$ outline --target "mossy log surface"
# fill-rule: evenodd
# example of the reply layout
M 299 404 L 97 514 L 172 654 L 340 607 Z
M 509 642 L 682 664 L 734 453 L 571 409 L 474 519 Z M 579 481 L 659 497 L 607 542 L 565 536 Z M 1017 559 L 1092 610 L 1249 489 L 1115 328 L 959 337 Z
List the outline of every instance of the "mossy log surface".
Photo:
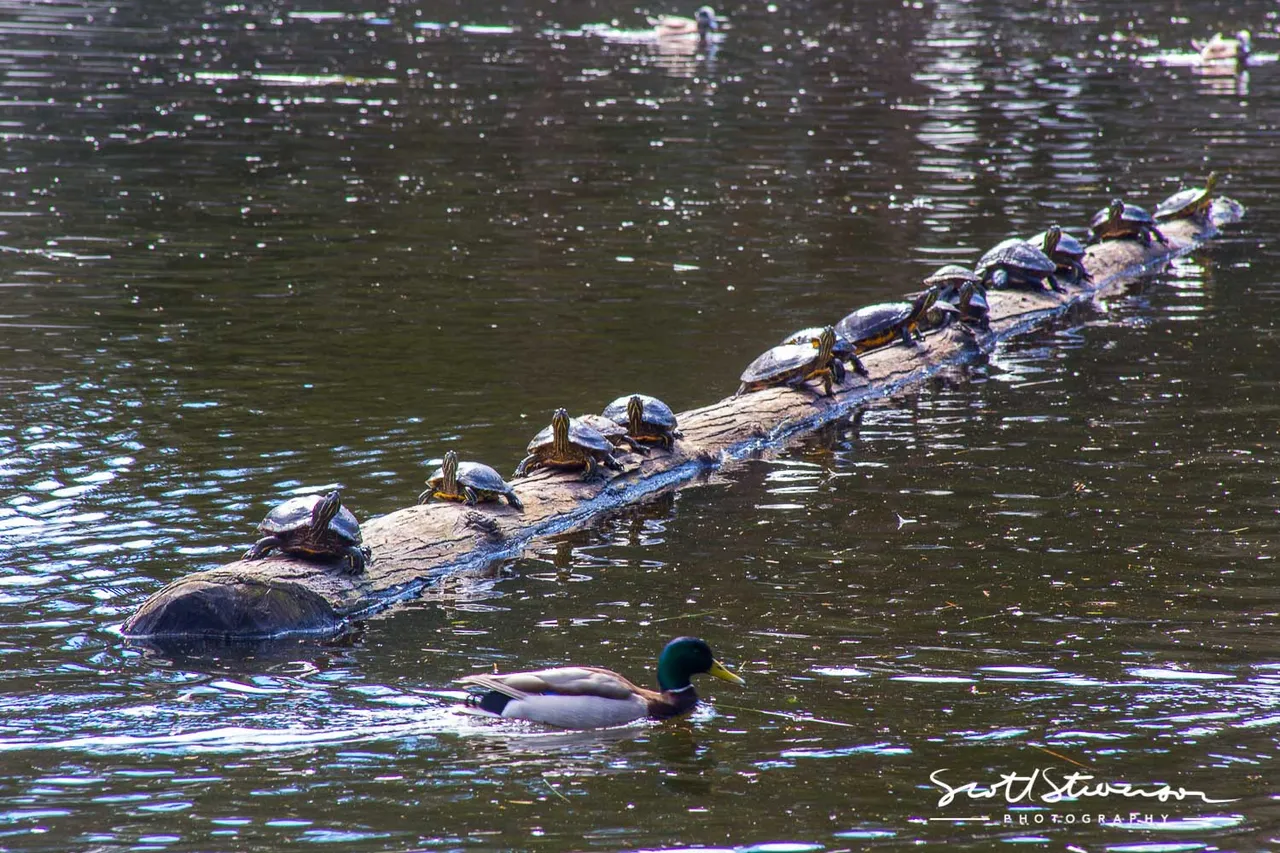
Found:
M 626 470 L 594 482 L 582 482 L 575 473 L 540 471 L 515 483 L 526 510 L 520 514 L 503 503 L 475 507 L 443 502 L 405 508 L 363 523 L 363 536 L 376 558 L 363 575 L 351 577 L 337 567 L 284 556 L 238 562 L 181 577 L 148 598 L 122 627 L 128 637 L 262 638 L 297 633 L 333 633 L 350 623 L 413 596 L 441 578 L 516 556 L 534 539 L 580 526 L 601 514 L 692 482 L 698 475 L 767 448 L 782 446 L 793 436 L 845 415 L 864 404 L 924 381 L 945 367 L 973 360 L 1000 341 L 1045 324 L 1081 302 L 1122 292 L 1126 283 L 1154 271 L 1218 233 L 1216 226 L 1239 219 L 1240 206 L 1222 198 L 1215 203 L 1210 222 L 1177 221 L 1162 227 L 1170 243 L 1144 247 L 1136 241 L 1113 241 L 1090 247 L 1085 263 L 1094 283 L 1065 292 L 990 291 L 991 332 L 977 337 L 954 328 L 930 334 L 914 349 L 896 344 L 863 355 L 870 379 L 851 375 L 829 399 L 807 389 L 773 388 L 725 399 L 678 415 L 684 436 L 669 453 L 657 448 L 648 456 L 620 454 Z M 737 385 L 734 377 L 724 377 L 725 388 Z

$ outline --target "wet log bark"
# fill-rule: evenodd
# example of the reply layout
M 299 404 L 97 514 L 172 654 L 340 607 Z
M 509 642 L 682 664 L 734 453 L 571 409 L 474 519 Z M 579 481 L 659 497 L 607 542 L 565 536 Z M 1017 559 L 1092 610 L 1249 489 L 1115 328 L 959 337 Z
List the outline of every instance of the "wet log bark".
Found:
M 179 578 L 148 598 L 122 626 L 125 636 L 250 639 L 298 633 L 333 633 L 349 623 L 418 593 L 439 579 L 516 556 L 531 540 L 579 526 L 605 512 L 689 483 L 699 474 L 768 447 L 782 446 L 791 436 L 847 414 L 862 405 L 923 381 L 945 367 L 971 360 L 1004 339 L 1042 325 L 1081 302 L 1121 292 L 1125 284 L 1156 269 L 1218 233 L 1215 226 L 1239 220 L 1242 209 L 1223 198 L 1215 203 L 1210 222 L 1176 221 L 1163 229 L 1170 242 L 1143 247 L 1135 241 L 1114 241 L 1091 247 L 1084 264 L 1094 278 L 1090 286 L 1068 288 L 1068 293 L 991 291 L 991 331 L 976 338 L 955 328 L 933 333 L 917 348 L 891 345 L 862 356 L 870 379 L 852 376 L 828 399 L 804 389 L 774 388 L 722 400 L 678 415 L 684 437 L 670 454 L 656 449 L 647 457 L 623 455 L 625 471 L 598 482 L 584 483 L 573 473 L 540 471 L 515 485 L 526 510 L 520 514 L 503 503 L 471 508 L 450 502 L 408 507 L 365 522 L 362 533 L 375 558 L 363 576 L 351 577 L 333 566 L 282 556 L 249 562 L 241 561 Z

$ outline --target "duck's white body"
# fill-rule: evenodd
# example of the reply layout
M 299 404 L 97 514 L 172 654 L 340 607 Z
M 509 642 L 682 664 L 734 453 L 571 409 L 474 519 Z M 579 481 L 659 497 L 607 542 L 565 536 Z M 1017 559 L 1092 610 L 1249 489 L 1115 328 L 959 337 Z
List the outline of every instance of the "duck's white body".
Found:
M 620 725 L 650 716 L 650 699 L 662 697 L 658 692 L 640 688 L 621 676 L 608 670 L 591 667 L 564 667 L 552 669 L 496 675 L 479 674 L 461 678 L 458 683 L 477 686 L 509 697 L 498 716 L 566 728 L 596 728 Z

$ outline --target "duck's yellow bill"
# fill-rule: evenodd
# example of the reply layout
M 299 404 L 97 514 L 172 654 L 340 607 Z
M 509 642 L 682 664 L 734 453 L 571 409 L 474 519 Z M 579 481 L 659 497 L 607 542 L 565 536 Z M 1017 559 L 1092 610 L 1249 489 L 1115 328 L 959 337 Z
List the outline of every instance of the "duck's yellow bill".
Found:
M 708 672 L 712 676 L 741 686 L 745 686 L 744 680 L 724 667 L 720 662 L 713 660 L 712 664 Z

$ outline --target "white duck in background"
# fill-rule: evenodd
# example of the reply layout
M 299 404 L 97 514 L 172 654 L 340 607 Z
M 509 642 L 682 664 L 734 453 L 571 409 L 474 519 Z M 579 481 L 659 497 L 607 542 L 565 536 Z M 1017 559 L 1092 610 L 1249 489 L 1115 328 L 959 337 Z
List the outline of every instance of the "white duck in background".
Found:
M 692 18 L 677 16 L 665 16 L 648 19 L 658 38 L 678 38 L 696 36 L 700 39 L 706 39 L 709 34 L 720 27 L 714 11 L 711 6 L 701 6 Z
M 1235 63 L 1241 65 L 1247 64 L 1251 49 L 1251 34 L 1245 29 L 1237 32 L 1234 38 L 1225 38 L 1221 32 L 1217 33 L 1207 42 L 1193 42 L 1193 46 L 1199 51 L 1200 60 L 1204 64 L 1218 64 Z

